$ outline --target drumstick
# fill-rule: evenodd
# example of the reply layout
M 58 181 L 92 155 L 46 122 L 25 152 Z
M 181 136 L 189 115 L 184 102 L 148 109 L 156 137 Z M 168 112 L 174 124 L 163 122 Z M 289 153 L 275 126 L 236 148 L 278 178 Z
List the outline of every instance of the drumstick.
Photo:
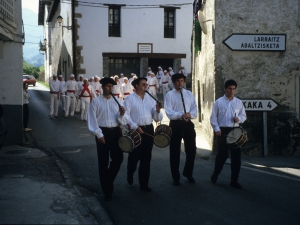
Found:
M 119 102 L 117 100 L 113 94 L 113 93 L 110 92 L 111 95 L 114 99 L 120 108 L 121 108 L 121 106 Z
M 160 102 L 146 90 L 144 91 L 149 95 L 161 106 L 162 103 Z
M 178 88 L 180 89 L 180 92 L 183 106 L 184 110 L 185 115 L 186 114 L 186 110 L 183 96 L 182 91 L 182 87 Z M 187 120 L 190 120 L 188 117 Z
M 155 136 L 153 136 L 145 132 L 143 133 L 153 138 L 155 138 Z M 156 139 L 161 141 L 162 140 L 156 137 Z

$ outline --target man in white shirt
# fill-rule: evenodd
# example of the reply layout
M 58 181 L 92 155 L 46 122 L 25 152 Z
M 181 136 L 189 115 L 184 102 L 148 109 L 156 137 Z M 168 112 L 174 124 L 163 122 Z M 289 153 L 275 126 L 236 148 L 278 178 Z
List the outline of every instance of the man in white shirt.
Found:
M 136 75 L 133 73 L 131 73 L 131 78 L 129 79 L 129 83 L 131 83 L 134 79 L 132 78 Z
M 103 94 L 93 100 L 88 110 L 88 128 L 95 136 L 97 148 L 99 175 L 102 190 L 105 196 L 105 200 L 110 200 L 112 197 L 113 183 L 119 171 L 123 158 L 123 153 L 118 144 L 119 139 L 121 136 L 121 131 L 119 125 L 120 124 L 126 125 L 129 121 L 125 115 L 125 109 L 122 105 L 121 101 L 117 100 L 121 106 L 120 108 L 110 93 L 112 92 L 113 86 L 117 84 L 113 79 L 104 77 L 100 80 L 103 90 Z
M 246 115 L 244 107 L 242 101 L 234 96 L 236 91 L 237 85 L 236 81 L 232 80 L 227 80 L 225 83 L 225 95 L 216 100 L 213 106 L 211 115 L 210 120 L 211 124 L 217 138 L 218 150 L 215 161 L 215 166 L 214 171 L 211 177 L 211 181 L 214 185 L 217 181 L 218 175 L 220 174 L 228 156 L 228 151 L 232 152 L 231 153 L 231 179 L 230 186 L 238 189 L 242 189 L 242 186 L 238 183 L 238 179 L 241 165 L 241 148 L 233 148 L 227 144 L 226 139 L 228 134 L 234 127 L 238 127 L 239 123 L 243 123 L 246 119 Z
M 160 84 L 161 87 L 163 92 L 163 96 L 164 98 L 166 94 L 170 89 L 171 77 L 168 75 L 166 70 L 164 70 L 164 75 L 161 77 Z
M 89 106 L 92 100 L 92 99 L 97 97 L 91 85 L 89 85 L 88 80 L 86 77 L 83 82 L 84 82 L 83 85 L 79 86 L 78 90 L 76 95 L 81 102 L 81 118 L 82 122 L 83 120 L 87 121 L 87 114 Z
M 76 104 L 76 108 L 75 112 L 77 113 L 81 112 L 80 111 L 81 100 L 78 98 L 77 97 Z M 79 77 L 79 81 L 77 81 L 78 89 L 83 85 L 83 75 L 80 75 Z
M 161 67 L 159 65 L 158 70 L 156 74 L 156 77 L 158 81 L 159 85 L 160 84 L 160 82 L 161 78 L 164 74 Z M 157 94 L 161 94 L 162 93 L 162 89 L 160 85 L 158 86 L 157 90 Z
M 119 80 L 122 85 L 124 82 L 124 75 L 125 74 L 121 73 L 120 74 Z
M 94 81 L 91 86 L 92 86 L 94 91 L 95 91 L 96 95 L 99 96 L 102 94 L 102 89 L 100 81 L 99 83 L 100 78 L 100 76 L 99 78 L 96 74 L 94 77 Z
M 174 74 L 174 72 L 171 66 L 170 68 L 169 66 L 168 70 L 168 74 L 171 78 Z M 170 86 L 170 88 L 173 89 L 173 84 L 171 81 Z
M 148 94 L 145 94 L 147 83 L 147 78 L 138 78 L 131 83 L 136 90 L 136 92 L 130 95 L 125 99 L 124 104 L 127 114 L 130 118 L 128 123 L 132 129 L 137 130 L 141 135 L 142 141 L 140 145 L 130 152 L 128 157 L 127 174 L 127 180 L 129 185 L 133 185 L 133 175 L 136 169 L 138 161 L 140 162 L 139 169 L 139 184 L 142 191 L 149 191 L 150 193 L 151 189 L 148 185 L 150 176 L 150 165 L 152 152 L 153 142 L 153 138 L 148 135 L 154 136 L 154 130 L 152 120 L 157 122 L 162 120 L 163 116 L 160 110 L 161 108 L 161 104 L 157 104 Z
M 182 74 L 186 77 L 187 77 L 187 73 L 185 68 L 182 64 L 180 67 L 180 71 L 179 69 L 178 73 Z M 182 87 L 186 89 L 186 83 L 184 83 L 184 87 Z
M 147 80 L 149 76 L 150 78 L 150 73 L 152 73 L 151 67 L 148 67 L 146 76 Z
M 155 74 L 153 72 L 149 75 L 151 75 L 149 79 L 147 81 L 148 89 L 149 93 L 155 97 L 157 100 L 157 94 L 156 94 L 157 92 L 156 91 L 159 87 L 159 83 L 156 77 L 155 78 Z
M 74 116 L 76 99 L 76 93 L 78 89 L 78 86 L 76 81 L 75 80 L 75 75 L 73 74 L 70 75 L 70 80 L 67 81 L 65 85 L 65 89 L 67 93 L 66 100 L 66 104 L 65 117 L 68 117 L 69 113 L 69 109 L 70 111 L 70 115 L 73 116 Z
M 116 74 L 114 77 L 114 79 L 116 83 L 116 85 L 114 85 L 113 90 L 113 92 L 111 93 L 115 94 L 113 95 L 120 99 L 124 98 L 123 97 L 123 92 L 122 85 L 119 80 L 119 78 Z
M 187 178 L 190 183 L 195 183 L 195 179 L 193 177 L 193 173 L 194 163 L 196 152 L 196 134 L 193 122 L 190 120 L 197 118 L 198 111 L 195 98 L 191 92 L 182 88 L 185 82 L 185 76 L 182 74 L 174 74 L 172 77 L 174 88 L 166 94 L 164 102 L 164 106 L 166 114 L 170 120 L 170 125 L 172 132 L 170 143 L 170 162 L 171 170 L 173 181 L 173 186 L 180 186 L 180 174 L 179 170 L 180 156 L 181 140 L 184 139 L 184 145 L 186 156 L 186 160 L 185 165 L 183 171 L 183 176 Z
M 59 89 L 60 95 L 60 99 L 62 104 L 63 112 L 65 112 L 66 106 L 65 93 L 64 86 L 65 88 L 65 83 L 64 79 L 62 75 L 60 75 L 59 74 L 58 79 L 60 82 Z
M 93 75 L 89 80 L 89 83 L 92 87 L 93 85 L 94 79 Z
M 126 76 L 124 79 L 124 83 L 122 84 L 123 94 L 123 100 L 125 100 L 127 96 L 129 96 L 132 92 L 133 94 L 133 89 L 132 85 L 128 82 L 128 78 Z
M 59 88 L 60 82 L 61 81 L 57 80 L 57 75 L 55 74 L 53 74 L 52 79 L 49 81 L 50 85 L 50 111 L 49 116 L 52 117 L 54 113 L 55 118 L 56 117 L 58 116 L 58 109 L 60 93 Z

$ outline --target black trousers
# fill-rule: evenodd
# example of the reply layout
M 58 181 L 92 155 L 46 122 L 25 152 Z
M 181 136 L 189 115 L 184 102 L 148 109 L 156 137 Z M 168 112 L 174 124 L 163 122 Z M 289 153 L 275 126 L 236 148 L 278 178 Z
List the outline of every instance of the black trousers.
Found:
M 96 141 L 97 149 L 98 160 L 99 176 L 102 189 L 104 194 L 111 194 L 113 190 L 113 183 L 119 171 L 121 164 L 123 160 L 123 154 L 122 150 L 118 147 L 118 141 L 121 135 L 121 131 L 119 127 L 113 128 L 108 128 L 100 127 L 104 135 L 105 145 L 99 142 L 97 137 L 95 137 Z M 109 158 L 112 159 L 109 164 Z
M 239 173 L 240 173 L 241 161 L 241 148 L 233 148 L 228 145 L 226 141 L 227 134 L 233 129 L 229 127 L 221 127 L 221 136 L 217 136 L 218 152 L 216 156 L 214 172 L 214 175 L 218 176 L 221 172 L 224 165 L 228 157 L 230 150 L 231 156 L 231 181 L 238 181 Z
M 144 134 L 141 134 L 141 144 L 131 152 L 130 152 L 128 157 L 127 174 L 131 177 L 136 170 L 138 161 L 140 162 L 139 167 L 138 174 L 139 180 L 139 184 L 141 188 L 145 187 L 149 187 L 148 186 L 150 175 L 150 165 L 152 154 L 153 142 L 153 138 L 148 135 Z M 140 126 L 143 130 L 145 132 L 153 136 L 154 134 L 154 128 L 152 124 L 144 126 Z
M 194 124 L 191 121 L 185 122 L 182 120 L 171 120 L 169 124 L 172 130 L 172 133 L 170 143 L 170 165 L 171 169 L 172 177 L 174 181 L 179 181 L 180 179 L 179 167 L 180 161 L 180 155 L 181 141 L 183 137 L 185 149 L 186 155 L 186 160 L 183 172 L 184 176 L 191 176 L 193 173 L 194 163 L 196 152 L 196 133 L 194 128 Z
M 23 127 L 24 129 L 28 127 L 29 115 L 29 109 L 28 104 L 23 104 Z

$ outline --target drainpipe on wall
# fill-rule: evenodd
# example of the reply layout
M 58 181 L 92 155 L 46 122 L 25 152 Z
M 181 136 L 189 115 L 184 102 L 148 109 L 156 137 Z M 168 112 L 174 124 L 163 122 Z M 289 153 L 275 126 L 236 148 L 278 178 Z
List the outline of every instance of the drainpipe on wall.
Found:
M 72 11 L 72 37 L 73 53 L 73 74 L 74 74 L 76 79 L 78 78 L 77 75 L 77 68 L 76 51 L 76 42 L 77 44 L 76 37 L 76 33 L 77 31 L 75 23 L 75 0 L 72 0 L 72 5 L 71 3 Z

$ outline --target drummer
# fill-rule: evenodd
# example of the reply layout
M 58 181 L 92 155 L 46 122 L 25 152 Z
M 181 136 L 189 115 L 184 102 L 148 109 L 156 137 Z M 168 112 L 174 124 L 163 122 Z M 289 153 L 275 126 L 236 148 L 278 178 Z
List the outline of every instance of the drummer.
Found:
M 211 182 L 215 184 L 219 175 L 228 156 L 228 149 L 231 153 L 231 179 L 230 186 L 238 189 L 242 189 L 242 186 L 238 183 L 238 179 L 240 171 L 241 163 L 241 148 L 236 148 L 232 149 L 226 142 L 226 136 L 234 127 L 238 127 L 239 123 L 243 123 L 246 119 L 246 115 L 244 107 L 242 101 L 234 96 L 236 91 L 237 85 L 236 81 L 232 80 L 227 80 L 225 83 L 225 95 L 216 100 L 216 102 L 214 103 L 210 119 L 211 124 L 217 138 L 218 152 L 216 156 L 215 162 L 215 166 L 214 171 L 211 177 Z
M 88 128 L 95 136 L 96 144 L 97 148 L 98 162 L 99 174 L 102 190 L 105 196 L 105 200 L 110 200 L 112 196 L 113 186 L 113 182 L 117 175 L 123 160 L 123 153 L 118 145 L 118 141 L 121 135 L 121 131 L 118 123 L 125 125 L 129 122 L 125 114 L 125 109 L 123 106 L 119 107 L 116 101 L 121 105 L 122 105 L 121 101 L 112 97 L 111 94 L 113 87 L 116 83 L 113 79 L 104 77 L 100 82 L 102 84 L 103 94 L 96 98 L 92 101 L 88 110 Z
M 193 177 L 193 173 L 194 163 L 196 152 L 196 134 L 193 122 L 190 120 L 197 118 L 197 107 L 196 103 L 195 98 L 191 92 L 183 88 L 185 81 L 186 77 L 182 74 L 175 74 L 172 76 L 172 80 L 174 88 L 166 94 L 164 102 L 164 106 L 166 114 L 170 120 L 170 125 L 172 132 L 170 143 L 170 164 L 173 181 L 173 186 L 180 186 L 180 174 L 179 170 L 180 156 L 181 140 L 184 139 L 184 147 L 186 155 L 186 160 L 185 165 L 183 171 L 183 176 L 187 178 L 190 183 L 195 183 L 195 179 Z M 183 102 L 182 97 L 184 100 Z
M 162 120 L 163 116 L 162 112 L 160 111 L 161 107 L 161 104 L 157 104 L 155 100 L 151 98 L 151 96 L 145 93 L 147 85 L 147 78 L 142 77 L 132 81 L 132 86 L 135 88 L 136 92 L 131 94 L 125 99 L 124 104 L 126 112 L 129 116 L 129 124 L 131 128 L 138 131 L 141 135 L 142 140 L 140 145 L 131 152 L 130 152 L 128 157 L 127 174 L 127 180 L 129 185 L 133 185 L 133 176 L 137 166 L 138 161 L 140 162 L 139 167 L 139 174 L 138 172 L 140 190 L 149 192 L 153 190 L 148 186 L 150 175 L 150 165 L 152 152 L 153 142 L 154 129 L 152 122 L 152 120 L 157 122 Z

